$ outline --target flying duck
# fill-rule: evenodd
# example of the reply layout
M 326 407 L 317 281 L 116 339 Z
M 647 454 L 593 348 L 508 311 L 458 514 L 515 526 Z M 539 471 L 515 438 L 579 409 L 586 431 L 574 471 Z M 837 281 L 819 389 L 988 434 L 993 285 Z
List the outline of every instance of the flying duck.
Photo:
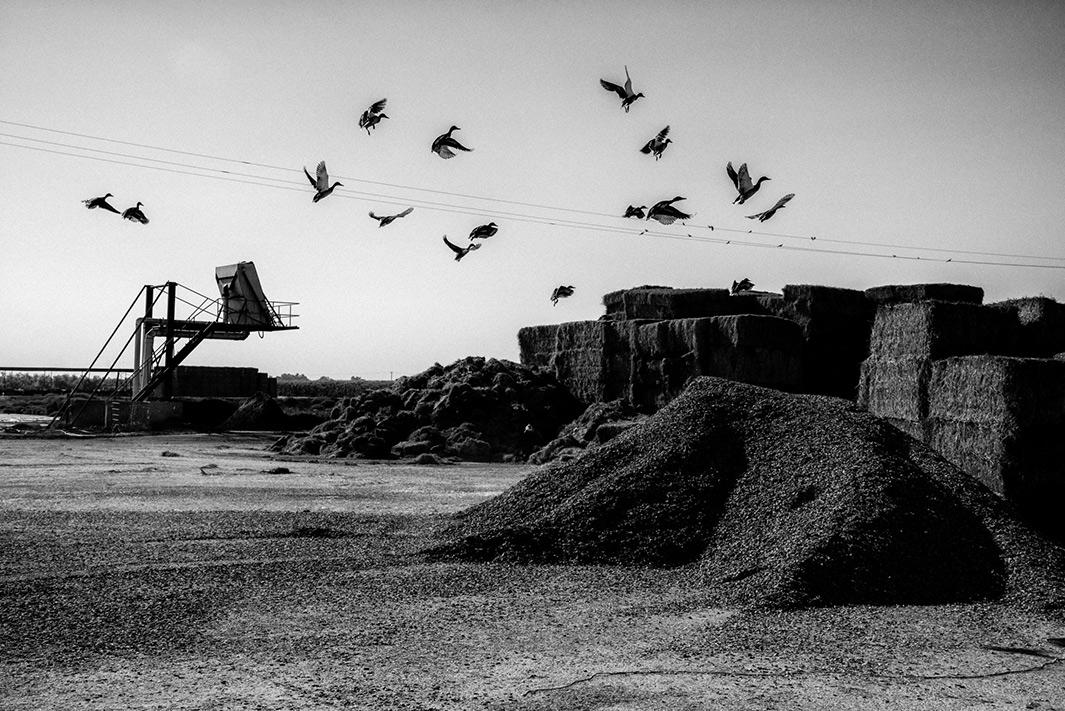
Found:
M 558 299 L 571 296 L 575 290 L 573 286 L 559 286 L 554 289 L 550 298 L 554 306 L 556 306 Z
M 131 207 L 122 212 L 122 217 L 129 220 L 139 222 L 142 224 L 148 224 L 149 220 L 148 219 L 141 210 L 142 203 L 138 202 L 135 207 Z
M 370 217 L 379 221 L 379 227 L 383 227 L 400 218 L 407 216 L 413 211 L 413 207 L 410 207 L 405 210 L 397 214 L 393 215 L 379 216 L 375 215 L 373 211 L 369 212 Z
M 693 216 L 683 212 L 674 207 L 671 203 L 687 199 L 681 196 L 677 196 L 669 200 L 661 201 L 655 204 L 649 211 L 646 219 L 653 219 L 663 224 L 667 225 L 671 224 L 677 220 L 686 220 Z
M 461 248 L 449 241 L 444 234 L 443 239 L 444 243 L 456 254 L 455 258 L 456 262 L 460 260 L 470 252 L 480 248 L 482 244 L 471 242 L 468 246 Z
M 317 191 L 312 200 L 315 203 L 331 194 L 335 187 L 343 185 L 339 182 L 335 182 L 329 186 L 329 179 L 327 169 L 324 161 L 320 161 L 316 169 L 316 178 L 312 177 L 304 166 L 305 174 L 312 185 Z
M 730 291 L 731 295 L 735 295 L 745 291 L 750 291 L 755 285 L 746 277 L 738 282 L 737 281 L 733 281 Z
M 638 219 L 645 219 L 645 214 L 646 206 L 638 206 L 629 205 L 625 212 L 624 217 L 626 218 L 635 217 Z
M 769 219 L 775 214 L 777 210 L 781 209 L 796 195 L 792 194 L 787 194 L 778 200 L 774 206 L 763 212 L 752 215 L 746 217 L 749 219 L 757 219 L 761 222 L 764 222 Z
M 626 81 L 624 87 L 618 85 L 600 78 L 600 83 L 603 88 L 616 93 L 622 100 L 622 107 L 626 113 L 629 112 L 631 104 L 639 98 L 644 97 L 643 92 L 633 94 L 631 78 L 625 65 Z
M 756 183 L 752 184 L 746 163 L 741 165 L 737 174 L 730 161 L 727 166 L 727 172 L 738 192 L 738 197 L 734 199 L 733 204 L 742 204 L 759 190 L 761 183 L 771 179 L 762 175 Z
M 648 141 L 640 150 L 643 154 L 654 154 L 656 160 L 660 159 L 662 154 L 672 139 L 667 138 L 670 128 L 668 125 L 658 133 L 656 137 Z
M 371 105 L 367 110 L 362 113 L 358 123 L 359 127 L 365 129 L 368 135 L 370 134 L 370 128 L 374 129 L 381 119 L 390 117 L 383 113 L 387 99 L 382 99 Z
M 112 206 L 107 202 L 107 198 L 114 196 L 110 193 L 107 193 L 106 195 L 82 201 L 88 209 L 102 208 L 117 214 L 121 214 L 118 210 Z
M 445 133 L 437 137 L 432 143 L 431 150 L 443 159 L 450 159 L 456 155 L 451 149 L 454 149 L 468 152 L 472 150 L 462 145 L 456 140 L 452 138 L 451 134 L 457 130 L 461 130 L 459 127 L 452 125 L 450 129 Z
M 490 223 L 478 226 L 470 232 L 469 237 L 471 241 L 475 239 L 486 239 L 495 235 L 499 229 L 495 222 L 490 222 Z

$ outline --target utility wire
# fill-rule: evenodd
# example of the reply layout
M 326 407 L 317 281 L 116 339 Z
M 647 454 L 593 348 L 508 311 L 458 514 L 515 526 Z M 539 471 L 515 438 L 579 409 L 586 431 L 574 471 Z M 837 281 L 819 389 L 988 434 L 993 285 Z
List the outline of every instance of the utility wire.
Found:
M 276 170 L 289 171 L 299 173 L 296 169 L 286 166 L 280 166 L 237 159 L 174 149 L 73 132 L 65 131 L 39 126 L 0 119 L 0 123 L 65 135 L 167 152 Z M 334 177 L 346 180 L 399 189 L 413 190 L 463 198 L 498 202 L 521 206 L 585 214 L 592 216 L 617 217 L 614 215 L 586 210 L 480 196 L 428 188 L 376 181 L 350 176 L 338 175 Z
M 649 228 L 638 232 L 634 229 L 566 218 L 554 218 L 486 208 L 473 208 L 420 199 L 404 200 L 391 195 L 353 190 L 341 186 L 341 190 L 333 192 L 337 197 L 361 200 L 370 196 L 378 202 L 394 205 L 413 205 L 439 211 L 477 216 L 490 215 L 522 222 L 637 236 L 645 235 L 715 244 L 766 248 L 813 253 L 991 266 L 1050 269 L 1065 269 L 1065 265 L 1006 262 L 965 259 L 935 259 L 916 256 L 849 250 L 789 246 L 782 243 L 775 245 L 745 240 L 725 239 L 687 233 L 680 235 Z M 0 133 L 0 136 L 122 157 L 169 166 L 163 167 L 20 144 L 0 141 L 0 145 L 173 173 L 307 193 L 308 188 L 301 182 L 192 164 L 180 163 L 142 156 Z M 814 240 L 799 236 L 708 226 L 709 230 L 797 239 L 810 242 Z M 986 253 L 995 256 L 1062 261 L 1058 258 L 994 253 Z M 964 250 L 932 250 L 928 248 L 903 247 L 909 250 L 933 251 L 949 253 L 971 253 Z M 179 170 L 173 166 L 191 168 L 208 173 Z M 823 242 L 850 243 L 844 240 L 825 240 Z M 686 229 L 697 228 L 701 225 L 685 225 Z M 272 181 L 267 183 L 242 178 Z M 289 172 L 295 169 L 278 168 Z M 491 198 L 480 198 L 491 202 Z
M 765 232 L 759 230 L 697 225 L 691 225 L 696 229 L 705 229 L 743 234 L 754 234 L 778 238 L 807 241 L 821 240 L 828 243 L 859 245 L 948 254 L 962 254 L 1023 259 L 1035 259 L 1065 262 L 1065 257 L 1055 257 L 1038 255 L 916 246 L 891 243 L 855 240 Z M 25 128 L 149 149 L 288 172 L 300 173 L 294 168 L 169 148 L 74 132 L 0 119 L 0 123 Z M 337 175 L 335 177 L 350 181 L 382 186 L 405 190 L 412 190 L 485 201 L 617 219 L 620 215 L 586 210 L 445 191 L 380 181 L 374 181 L 351 176 Z M 256 179 L 275 180 L 270 177 L 255 175 Z M 220 170 L 220 172 L 242 175 L 231 171 Z M 100 150 L 88 148 L 76 147 L 85 150 Z M 362 193 L 371 196 L 379 196 L 373 193 Z M 143 160 L 157 160 L 139 156 Z M 195 166 L 200 169 L 209 169 L 202 166 Z M 25 140 L 41 140 L 29 138 Z
M 959 254 L 1024 259 L 1034 259 L 1065 262 L 1065 257 L 1061 257 L 988 251 L 939 248 L 870 241 L 852 240 L 824 237 L 765 232 L 707 225 L 692 225 L 696 229 L 705 229 L 744 234 L 754 234 L 777 238 L 807 241 L 820 240 L 827 243 L 846 244 L 949 254 Z M 37 125 L 0 119 L 0 123 L 24 128 L 154 150 L 287 172 L 300 172 L 293 168 L 227 157 L 181 150 L 81 133 L 50 128 Z M 550 205 L 482 196 L 365 179 L 351 176 L 337 175 L 340 179 L 403 190 L 412 190 L 490 202 L 496 202 L 527 207 L 616 219 L 621 216 L 615 214 Z M 252 176 L 261 179 L 273 180 L 264 176 Z
M 709 225 L 692 225 L 696 229 L 705 229 L 743 234 L 754 234 L 777 238 L 807 241 L 820 240 L 827 243 L 880 247 L 947 254 L 959 254 L 1024 259 L 1035 259 L 1065 262 L 1065 257 L 1054 257 L 1038 255 L 928 247 L 879 242 L 765 232 L 751 229 L 747 230 Z M 74 132 L 0 119 L 0 124 L 12 125 L 37 130 L 107 142 L 251 166 L 298 173 L 294 168 L 175 149 Z M 337 175 L 341 179 L 404 190 L 412 190 L 491 202 L 497 202 L 528 207 L 617 219 L 619 215 L 602 212 L 481 196 L 364 179 L 351 176 Z M 260 176 L 254 176 L 263 179 L 273 179 Z

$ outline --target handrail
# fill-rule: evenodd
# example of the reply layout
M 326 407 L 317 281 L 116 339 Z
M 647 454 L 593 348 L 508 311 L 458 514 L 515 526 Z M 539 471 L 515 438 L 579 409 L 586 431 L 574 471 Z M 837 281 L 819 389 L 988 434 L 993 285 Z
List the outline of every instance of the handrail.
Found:
M 142 286 L 139 290 L 124 314 L 119 321 L 91 363 L 89 368 L 93 368 L 100 357 L 103 353 L 130 313 L 139 300 L 141 295 L 146 287 Z M 63 404 L 57 411 L 49 423 L 48 428 L 52 428 L 60 414 L 64 412 L 73 396 L 89 374 L 86 370 L 73 389 L 72 388 Z M 117 362 L 117 358 L 114 364 L 112 362 L 112 368 Z
M 89 402 L 92 402 L 94 398 L 108 378 L 108 376 L 103 376 L 93 389 L 93 392 L 88 394 L 88 399 L 81 403 L 81 407 L 72 419 L 77 420 L 85 410 Z M 133 338 L 136 334 L 135 329 L 126 340 L 126 343 L 111 362 L 112 369 L 118 361 L 130 346 L 133 341 Z M 121 320 L 126 320 L 125 315 Z M 56 417 L 60 414 L 56 412 Z

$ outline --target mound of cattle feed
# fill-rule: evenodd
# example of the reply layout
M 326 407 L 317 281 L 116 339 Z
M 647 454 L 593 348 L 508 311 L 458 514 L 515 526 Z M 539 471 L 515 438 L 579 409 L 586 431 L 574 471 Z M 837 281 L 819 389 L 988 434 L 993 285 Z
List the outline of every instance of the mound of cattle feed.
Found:
M 426 453 L 475 461 L 500 461 L 506 458 L 524 458 L 580 413 L 580 405 L 551 375 L 503 360 L 468 357 L 445 367 L 437 363 L 422 373 L 397 380 L 392 386 L 343 399 L 333 410 L 329 419 L 301 437 L 287 437 L 275 444 L 274 449 L 289 454 L 311 454 L 335 457 L 361 456 L 374 458 L 413 457 Z
M 543 467 L 502 494 L 458 514 L 429 555 L 452 560 L 662 566 L 689 565 L 723 603 L 784 608 L 832 604 L 941 603 L 1006 598 L 1015 603 L 1061 609 L 1065 581 L 1065 552 L 1024 527 L 992 492 L 912 438 L 847 402 L 833 398 L 789 394 L 716 378 L 699 378 L 679 397 L 656 414 L 574 461 Z

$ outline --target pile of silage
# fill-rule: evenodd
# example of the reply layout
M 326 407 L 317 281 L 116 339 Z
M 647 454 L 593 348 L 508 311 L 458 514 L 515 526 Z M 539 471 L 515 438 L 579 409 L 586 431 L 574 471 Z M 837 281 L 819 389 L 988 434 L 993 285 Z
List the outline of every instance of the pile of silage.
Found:
M 285 429 L 289 424 L 289 418 L 274 398 L 260 392 L 242 402 L 238 408 L 220 425 L 220 429 L 227 430 L 272 430 Z
M 1018 523 L 994 494 L 917 441 L 845 401 L 820 396 L 792 395 L 717 378 L 699 378 L 677 399 L 647 420 L 573 462 L 542 468 L 501 495 L 458 514 L 430 555 L 459 560 L 664 566 L 693 565 L 724 603 L 784 608 L 831 604 L 942 603 L 1002 598 L 1043 607 L 1061 607 L 1065 553 Z
M 568 461 L 574 459 L 589 448 L 593 448 L 606 442 L 635 425 L 646 416 L 625 400 L 620 399 L 607 402 L 592 404 L 575 420 L 564 427 L 556 437 L 527 458 L 531 463 L 540 464 L 557 461 Z
M 467 357 L 447 366 L 436 364 L 422 373 L 397 380 L 391 387 L 379 389 L 341 400 L 328 420 L 301 437 L 287 437 L 275 444 L 273 449 L 288 454 L 310 454 L 334 457 L 362 456 L 371 458 L 412 457 L 428 453 L 474 461 L 498 461 L 509 458 L 523 458 L 580 413 L 580 404 L 551 375 L 504 360 Z

